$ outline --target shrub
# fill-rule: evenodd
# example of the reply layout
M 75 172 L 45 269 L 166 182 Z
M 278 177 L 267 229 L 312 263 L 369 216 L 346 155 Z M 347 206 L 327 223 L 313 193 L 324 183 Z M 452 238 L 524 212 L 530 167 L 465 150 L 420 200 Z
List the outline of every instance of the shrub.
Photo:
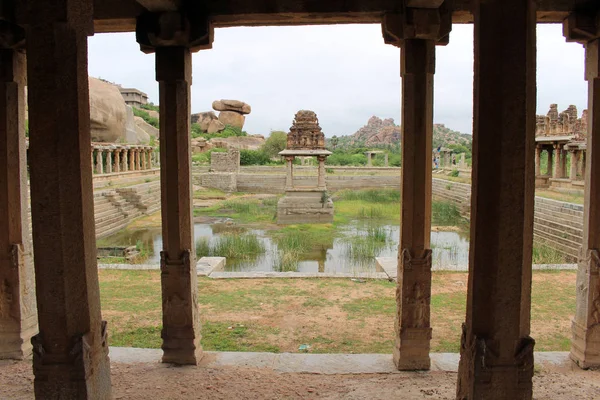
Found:
M 453 170 L 449 173 L 450 178 L 451 177 L 458 177 L 459 175 L 459 171 L 457 169 L 455 169 Z
M 268 154 L 261 150 L 246 150 L 242 149 L 240 152 L 240 164 L 244 166 L 251 165 L 263 165 L 270 164 L 271 160 Z
M 147 123 L 158 129 L 159 129 L 159 121 L 156 117 L 151 117 L 149 113 L 148 112 L 141 109 L 135 108 L 137 107 L 132 107 L 134 115 L 140 117 Z
M 261 150 L 271 158 L 277 156 L 279 152 L 285 149 L 287 144 L 287 133 L 280 131 L 272 131 L 270 135 L 262 146 Z

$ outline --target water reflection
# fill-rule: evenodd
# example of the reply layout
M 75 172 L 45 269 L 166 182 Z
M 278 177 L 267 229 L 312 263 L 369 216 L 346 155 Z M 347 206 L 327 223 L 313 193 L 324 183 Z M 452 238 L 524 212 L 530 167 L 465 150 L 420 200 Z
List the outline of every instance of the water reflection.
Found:
M 204 238 L 208 246 L 214 246 L 220 238 L 226 235 L 254 235 L 264 247 L 264 253 L 250 256 L 236 258 L 228 257 L 225 271 L 241 271 L 245 272 L 256 271 L 292 271 L 310 273 L 322 272 L 331 273 L 370 273 L 376 270 L 375 257 L 397 257 L 400 230 L 398 225 L 377 225 L 355 222 L 342 227 L 339 237 L 328 240 L 300 253 L 296 253 L 280 249 L 276 241 L 272 236 L 272 232 L 240 226 L 225 219 L 212 224 L 197 223 L 193 226 L 196 240 Z M 455 268 L 468 266 L 468 239 L 455 232 L 432 232 L 431 240 L 433 268 L 448 267 Z M 160 261 L 160 250 L 162 246 L 161 230 L 157 228 L 120 232 L 101 241 L 107 245 L 143 245 L 150 254 L 146 263 L 157 265 Z

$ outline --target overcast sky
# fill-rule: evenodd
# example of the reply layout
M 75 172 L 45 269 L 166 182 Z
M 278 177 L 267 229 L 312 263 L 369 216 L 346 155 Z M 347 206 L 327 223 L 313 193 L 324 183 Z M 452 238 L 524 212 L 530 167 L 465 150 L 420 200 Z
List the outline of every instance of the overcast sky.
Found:
M 244 129 L 250 133 L 267 134 L 272 130 L 288 131 L 297 110 L 310 109 L 316 112 L 326 136 L 351 134 L 363 126 L 372 115 L 393 119 L 400 124 L 400 85 L 399 66 L 400 50 L 383 42 L 380 25 L 340 25 L 330 26 L 231 28 L 216 30 L 213 49 L 193 54 L 192 112 L 209 111 L 214 99 L 235 99 L 244 101 L 251 105 L 252 113 L 247 117 Z M 437 47 L 437 63 L 435 81 L 435 122 L 465 133 L 472 133 L 473 25 L 454 25 L 448 47 Z M 560 25 L 539 25 L 538 30 L 538 114 L 546 114 L 550 103 L 558 103 L 561 111 L 574 103 L 581 112 L 587 105 L 587 88 L 584 78 L 584 51 L 580 44 L 565 42 Z M 133 33 L 123 34 L 99 34 L 89 39 L 89 73 L 127 87 L 135 87 L 147 93 L 151 101 L 158 103 L 158 87 L 154 72 L 154 56 L 141 53 Z

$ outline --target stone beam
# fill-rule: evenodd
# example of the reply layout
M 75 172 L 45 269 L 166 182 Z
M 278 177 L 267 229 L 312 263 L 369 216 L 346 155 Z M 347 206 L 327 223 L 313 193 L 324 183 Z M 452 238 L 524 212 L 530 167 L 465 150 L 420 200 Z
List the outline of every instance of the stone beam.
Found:
M 154 52 L 155 48 L 166 47 L 184 47 L 193 52 L 203 49 L 211 49 L 214 36 L 214 28 L 207 18 L 204 16 L 193 13 L 176 12 L 146 13 L 139 16 L 137 20 L 136 31 L 136 38 L 141 50 L 146 53 L 150 53 Z
M 182 0 L 135 0 L 142 6 L 149 11 L 154 12 L 170 11 L 174 11 L 178 10 L 181 6 Z
M 28 215 L 28 191 L 25 134 L 25 108 L 26 58 L 23 51 L 0 48 L 0 359 L 23 359 L 31 354 L 31 337 L 37 333 L 37 310 L 35 304 L 34 274 Z
M 474 124 L 470 253 L 466 320 L 463 329 L 458 379 L 457 399 L 468 400 L 532 399 L 533 356 L 534 341 L 530 336 L 531 270 L 533 237 L 535 121 L 536 93 L 536 36 L 534 0 L 489 0 L 475 3 L 474 48 Z
M 87 38 L 93 33 L 92 0 L 27 0 L 31 23 L 26 28 L 26 37 L 30 139 L 29 154 L 31 202 L 31 211 L 39 334 L 32 338 L 33 352 L 34 389 L 37 399 L 112 399 L 106 324 L 101 318 L 95 232 L 91 160 L 89 98 L 87 58 Z
M 401 2 L 397 0 L 341 1 L 255 0 L 193 0 L 186 3 L 203 10 L 198 12 L 208 16 L 215 27 L 242 26 L 307 25 L 352 23 L 380 23 L 384 14 L 401 12 Z M 94 25 L 96 33 L 107 32 L 134 32 L 136 27 L 136 18 L 148 9 L 135 0 L 94 0 Z M 537 21 L 543 23 L 561 23 L 573 10 L 584 9 L 594 5 L 595 0 L 537 0 Z M 454 0 L 452 8 L 452 23 L 473 23 L 470 0 Z M 141 0 L 154 11 L 173 11 L 174 0 Z M 15 22 L 22 26 L 28 23 L 26 10 L 27 2 L 21 1 L 16 3 Z M 427 2 L 433 4 L 438 1 Z

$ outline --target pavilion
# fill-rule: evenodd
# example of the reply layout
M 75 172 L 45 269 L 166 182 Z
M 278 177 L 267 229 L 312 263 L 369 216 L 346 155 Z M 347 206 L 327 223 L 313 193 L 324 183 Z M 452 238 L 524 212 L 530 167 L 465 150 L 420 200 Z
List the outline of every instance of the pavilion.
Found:
M 466 318 L 463 327 L 457 399 L 532 399 L 534 338 L 530 337 L 531 281 L 535 173 L 536 87 L 536 23 L 562 23 L 567 41 L 579 42 L 586 47 L 586 78 L 589 88 L 585 184 L 584 239 L 580 255 L 571 357 L 582 368 L 600 365 L 600 2 L 596 0 L 218 0 L 2 0 L 0 7 L 0 358 L 20 358 L 33 352 L 34 388 L 37 399 L 110 399 L 111 387 L 107 335 L 110 328 L 101 318 L 94 228 L 87 59 L 87 38 L 97 33 L 135 31 L 141 51 L 156 54 L 156 76 L 160 89 L 160 165 L 161 171 L 163 250 L 161 254 L 163 363 L 196 364 L 202 356 L 194 253 L 190 148 L 190 117 L 191 53 L 211 49 L 215 27 L 360 23 L 382 23 L 384 42 L 400 48 L 402 85 L 402 187 L 401 234 L 398 271 L 396 343 L 392 350 L 398 370 L 427 370 L 430 366 L 430 335 L 431 251 L 430 247 L 433 103 L 435 47 L 449 42 L 452 23 L 474 23 L 474 120 L 470 260 Z M 29 243 L 28 202 L 25 133 L 25 84 L 28 88 L 29 124 L 29 166 L 33 243 Z

